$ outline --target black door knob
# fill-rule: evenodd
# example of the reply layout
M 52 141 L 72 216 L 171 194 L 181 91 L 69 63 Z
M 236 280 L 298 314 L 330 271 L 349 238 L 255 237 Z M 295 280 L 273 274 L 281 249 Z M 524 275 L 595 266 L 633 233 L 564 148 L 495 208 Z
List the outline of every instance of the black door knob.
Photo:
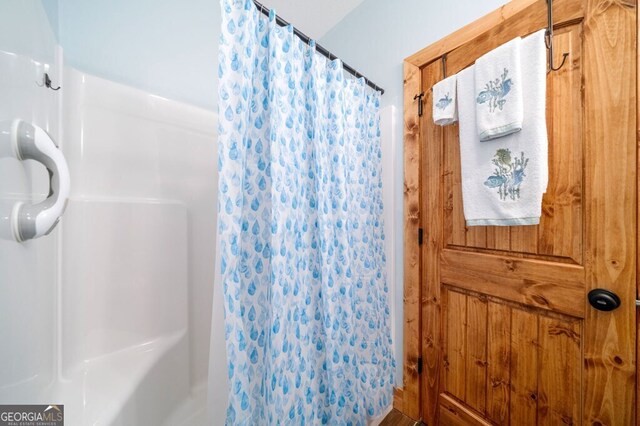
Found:
M 603 311 L 611 311 L 619 307 L 621 303 L 620 298 L 614 293 L 608 290 L 604 289 L 593 289 L 588 294 L 588 299 L 592 307 L 598 310 Z

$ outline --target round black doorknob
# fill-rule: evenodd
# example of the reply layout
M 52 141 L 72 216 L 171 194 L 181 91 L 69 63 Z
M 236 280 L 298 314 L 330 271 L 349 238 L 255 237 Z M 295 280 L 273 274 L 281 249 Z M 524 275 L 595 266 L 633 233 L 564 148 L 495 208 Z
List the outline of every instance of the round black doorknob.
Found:
M 604 289 L 593 289 L 588 294 L 588 299 L 592 307 L 598 310 L 603 311 L 611 311 L 619 307 L 621 302 L 619 297 L 614 293 L 608 290 Z

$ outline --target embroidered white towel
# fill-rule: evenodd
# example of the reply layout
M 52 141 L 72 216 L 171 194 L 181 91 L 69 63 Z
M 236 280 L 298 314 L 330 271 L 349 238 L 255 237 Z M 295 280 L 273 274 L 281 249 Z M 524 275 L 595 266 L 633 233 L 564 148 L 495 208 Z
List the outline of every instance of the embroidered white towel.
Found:
M 521 76 L 522 65 L 521 60 L 521 38 L 518 37 L 489 52 L 476 60 L 475 67 L 476 118 L 477 130 L 480 141 L 486 141 L 520 131 L 523 124 L 523 94 L 528 88 L 524 87 Z
M 457 102 L 457 92 L 456 76 L 454 75 L 444 79 L 433 86 L 433 119 L 435 124 L 442 126 L 451 124 L 458 121 Z
M 475 65 L 458 73 L 458 100 L 463 206 L 467 226 L 501 226 L 534 225 L 539 223 L 543 194 L 546 190 L 548 179 L 548 146 L 545 114 L 546 100 L 546 61 L 544 39 L 544 29 L 522 40 L 523 63 L 522 74 L 523 84 L 527 89 L 524 94 L 524 118 L 522 131 L 480 144 L 476 128 L 475 77 Z

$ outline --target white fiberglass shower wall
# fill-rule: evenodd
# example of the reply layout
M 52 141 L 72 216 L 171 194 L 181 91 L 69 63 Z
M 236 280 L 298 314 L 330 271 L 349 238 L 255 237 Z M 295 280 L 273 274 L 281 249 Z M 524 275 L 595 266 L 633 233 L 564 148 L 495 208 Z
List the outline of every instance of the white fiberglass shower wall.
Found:
M 216 114 L 211 111 L 164 98 L 65 67 L 62 52 L 40 1 L 0 1 L 0 16 L 11 16 L 0 29 L 0 122 L 20 118 L 45 129 L 58 144 L 67 159 L 71 175 L 71 194 L 64 218 L 49 236 L 22 243 L 3 237 L 0 241 L 0 368 L 0 404 L 64 404 L 67 424 L 202 424 L 206 413 L 206 394 L 215 252 L 216 189 L 215 142 Z M 12 204 L 19 200 L 31 202 L 47 197 L 49 180 L 45 168 L 30 161 L 0 158 L 0 226 L 7 221 Z M 59 91 L 38 86 L 46 71 Z
M 55 325 L 58 273 L 60 230 L 56 229 L 47 238 L 20 243 L 11 240 L 9 229 L 10 214 L 15 202 L 31 202 L 46 198 L 48 189 L 48 177 L 45 169 L 31 161 L 21 162 L 14 158 L 2 157 L 0 161 L 0 273 L 0 384 L 0 403 L 25 403 L 29 401 L 40 402 L 46 399 L 55 377 L 55 343 L 58 336 Z M 31 122 L 47 130 L 54 140 L 60 140 L 61 130 L 60 99 L 54 91 L 44 90 L 35 83 L 41 81 L 45 72 L 58 82 L 61 75 L 61 57 L 46 15 L 36 2 L 5 2 L 0 2 L 0 16 L 6 17 L 0 27 L 0 121 L 4 122 L 18 118 Z

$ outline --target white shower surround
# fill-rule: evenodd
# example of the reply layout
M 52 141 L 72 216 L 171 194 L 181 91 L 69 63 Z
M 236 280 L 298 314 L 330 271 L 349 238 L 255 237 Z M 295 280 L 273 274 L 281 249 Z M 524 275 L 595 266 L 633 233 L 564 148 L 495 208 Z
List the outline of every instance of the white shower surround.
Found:
M 61 374 L 72 382 L 96 374 L 100 377 L 83 388 L 83 400 L 106 400 L 111 405 L 86 404 L 83 421 L 101 419 L 107 424 L 160 424 L 189 399 L 200 402 L 189 410 L 191 416 L 204 416 L 205 410 L 203 394 L 207 375 L 212 293 L 217 179 L 215 162 L 216 116 L 213 112 L 166 99 L 70 69 L 65 69 L 65 93 L 63 111 L 64 151 L 71 166 L 72 194 L 62 234 L 62 309 Z M 101 371 L 111 371 L 112 386 L 100 386 Z M 64 387 L 78 394 L 79 383 Z
M 50 236 L 22 244 L 0 238 L 0 279 L 2 283 L 0 338 L 9 344 L 0 347 L 0 361 L 7 367 L 0 371 L 0 403 L 64 403 L 67 424 L 123 425 L 134 424 L 202 424 L 206 410 L 205 401 L 213 288 L 217 173 L 215 163 L 216 113 L 159 97 L 70 69 L 62 69 L 62 52 L 45 33 L 31 40 L 36 52 L 0 51 L 0 69 L 5 77 L 0 83 L 0 92 L 6 95 L 0 108 L 0 120 L 22 118 L 46 129 L 61 147 L 71 170 L 72 190 L 65 218 Z M 46 196 L 48 181 L 44 167 L 3 157 L 0 161 L 0 221 L 15 200 L 35 201 Z M 45 71 L 64 89 L 57 93 L 34 85 Z M 42 20 L 35 10 L 24 10 L 29 19 Z

